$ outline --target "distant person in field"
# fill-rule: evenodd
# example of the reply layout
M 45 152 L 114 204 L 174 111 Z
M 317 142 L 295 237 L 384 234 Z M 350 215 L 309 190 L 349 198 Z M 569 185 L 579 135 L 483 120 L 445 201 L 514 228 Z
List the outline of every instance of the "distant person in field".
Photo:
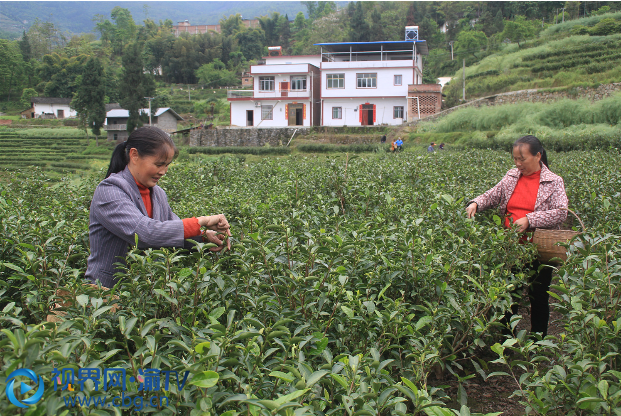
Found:
M 430 153 L 431 153 L 435 152 L 434 145 L 436 144 L 433 142 L 432 141 L 430 145 L 427 149 L 427 152 Z
M 391 152 L 395 152 L 396 148 L 396 141 L 393 139 L 391 143 L 391 147 L 390 150 Z
M 518 231 L 522 233 L 537 228 L 557 228 L 567 217 L 568 198 L 565 191 L 563 179 L 549 170 L 546 152 L 541 143 L 534 135 L 520 137 L 513 145 L 513 159 L 516 167 L 510 170 L 496 186 L 471 201 L 466 209 L 468 218 L 474 217 L 475 213 L 494 207 L 499 207 L 500 214 L 505 217 L 504 227 L 508 228 L 514 225 L 518 227 Z M 549 318 L 549 297 L 548 292 L 552 277 L 552 269 L 548 267 L 539 268 L 539 261 L 535 260 L 525 268 L 532 271 L 529 281 L 528 291 L 531 305 L 531 331 L 546 336 Z M 518 305 L 514 303 L 501 322 L 507 326 L 513 314 L 517 313 Z M 525 238 L 519 241 L 524 242 Z
M 381 138 L 381 143 L 385 143 L 386 141 L 386 135 L 383 135 Z
M 224 246 L 225 235 L 230 235 L 229 223 L 223 214 L 208 216 L 201 216 L 181 219 L 173 213 L 168 203 L 166 193 L 157 184 L 160 178 L 167 173 L 168 167 L 179 152 L 168 134 L 159 128 L 147 126 L 139 128 L 131 133 L 127 141 L 118 144 L 113 152 L 106 178 L 96 187 L 90 208 L 89 236 L 91 253 L 87 262 L 86 279 L 91 283 L 95 284 L 99 281 L 103 287 L 112 288 L 117 282 L 113 275 L 120 269 L 114 264 L 118 262 L 124 263 L 129 247 L 135 244 L 135 236 L 138 235 L 138 247 L 143 248 L 180 247 L 192 248 L 192 244 L 185 239 L 203 240 L 219 245 L 211 251 L 220 251 Z M 226 242 L 230 250 L 230 239 Z
M 396 140 L 397 151 L 401 151 L 402 150 L 403 142 L 401 138 L 399 137 L 397 141 Z
M 439 146 L 439 150 L 444 150 L 444 143 L 441 143 Z

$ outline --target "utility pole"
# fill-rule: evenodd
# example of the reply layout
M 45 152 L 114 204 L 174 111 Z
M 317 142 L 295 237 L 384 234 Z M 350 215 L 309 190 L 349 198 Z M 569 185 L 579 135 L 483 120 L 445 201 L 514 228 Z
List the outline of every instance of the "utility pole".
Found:
M 188 101 L 191 101 L 190 94 L 190 86 L 188 83 Z
M 450 41 L 449 44 L 451 48 L 451 60 L 453 60 L 453 45 L 454 41 Z
M 563 6 L 562 11 L 562 23 L 564 23 L 564 12 L 565 8 Z
M 465 103 L 465 58 L 463 58 L 463 75 L 462 79 L 463 83 L 463 100 Z
M 153 125 L 152 124 L 151 104 L 151 101 L 155 98 L 153 97 L 143 97 L 149 101 L 149 126 Z

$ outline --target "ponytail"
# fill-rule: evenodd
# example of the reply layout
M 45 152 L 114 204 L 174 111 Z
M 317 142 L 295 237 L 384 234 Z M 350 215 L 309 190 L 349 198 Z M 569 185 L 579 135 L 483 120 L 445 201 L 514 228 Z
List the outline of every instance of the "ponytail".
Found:
M 150 126 L 144 126 L 133 131 L 126 141 L 119 143 L 115 148 L 111 157 L 110 164 L 106 176 L 106 178 L 113 174 L 124 170 L 129 162 L 129 150 L 134 147 L 141 157 L 154 155 L 166 151 L 168 147 L 173 150 L 175 158 L 178 154 L 178 150 L 174 142 L 168 134 L 159 128 Z
M 542 154 L 541 155 L 541 162 L 547 167 L 549 167 L 547 158 L 547 154 L 540 140 L 536 137 L 532 135 L 528 135 L 521 137 L 514 142 L 513 148 L 526 144 L 528 148 L 530 154 L 534 156 L 538 153 Z
M 127 150 L 127 141 L 123 141 L 116 146 L 112 154 L 109 167 L 105 177 L 108 178 L 111 174 L 120 172 L 124 169 L 128 162 L 126 148 Z

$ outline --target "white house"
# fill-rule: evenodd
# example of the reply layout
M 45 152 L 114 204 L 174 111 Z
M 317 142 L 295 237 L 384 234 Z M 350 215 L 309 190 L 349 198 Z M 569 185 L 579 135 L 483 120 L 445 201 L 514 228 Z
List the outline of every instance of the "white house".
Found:
M 228 99 L 231 104 L 231 125 L 251 127 L 320 126 L 359 126 L 383 124 L 398 125 L 408 120 L 408 85 L 422 84 L 422 54 L 429 54 L 425 40 L 418 40 L 418 26 L 406 27 L 405 41 L 319 43 L 321 55 L 293 56 L 265 56 L 265 65 L 252 65 L 250 74 L 254 79 L 253 90 L 228 91 Z
M 33 97 L 31 100 L 31 108 L 22 112 L 21 113 L 24 118 L 48 118 L 55 119 L 73 118 L 77 116 L 77 112 L 70 107 L 71 99 L 67 98 L 39 97 Z
M 251 65 L 250 75 L 253 79 L 253 90 L 242 90 L 228 91 L 228 99 L 231 103 L 231 126 L 261 127 L 306 126 L 319 125 L 320 115 L 320 55 L 294 56 L 265 56 L 265 65 Z
M 129 116 L 129 110 L 123 109 L 111 109 L 106 114 L 106 123 L 103 129 L 107 131 L 107 140 L 123 141 L 127 139 L 129 135 L 127 131 L 127 123 Z M 157 109 L 151 117 L 151 125 L 159 128 L 169 133 L 174 133 L 177 129 L 177 121 L 184 120 L 172 109 L 167 107 Z M 148 117 L 151 109 L 145 108 L 139 111 Z

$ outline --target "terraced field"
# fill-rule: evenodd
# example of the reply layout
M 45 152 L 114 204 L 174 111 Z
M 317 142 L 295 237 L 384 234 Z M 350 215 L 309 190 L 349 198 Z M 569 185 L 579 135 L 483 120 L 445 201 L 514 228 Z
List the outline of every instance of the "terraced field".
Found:
M 49 137 L 37 136 L 27 136 L 14 131 L 0 131 L 0 168 L 4 169 L 13 170 L 36 166 L 49 171 L 60 173 L 74 173 L 80 171 L 86 171 L 100 166 L 95 161 L 105 161 L 109 160 L 112 148 L 105 141 L 98 147 L 94 147 L 94 140 L 90 139 L 90 146 L 85 138 L 66 136 Z

